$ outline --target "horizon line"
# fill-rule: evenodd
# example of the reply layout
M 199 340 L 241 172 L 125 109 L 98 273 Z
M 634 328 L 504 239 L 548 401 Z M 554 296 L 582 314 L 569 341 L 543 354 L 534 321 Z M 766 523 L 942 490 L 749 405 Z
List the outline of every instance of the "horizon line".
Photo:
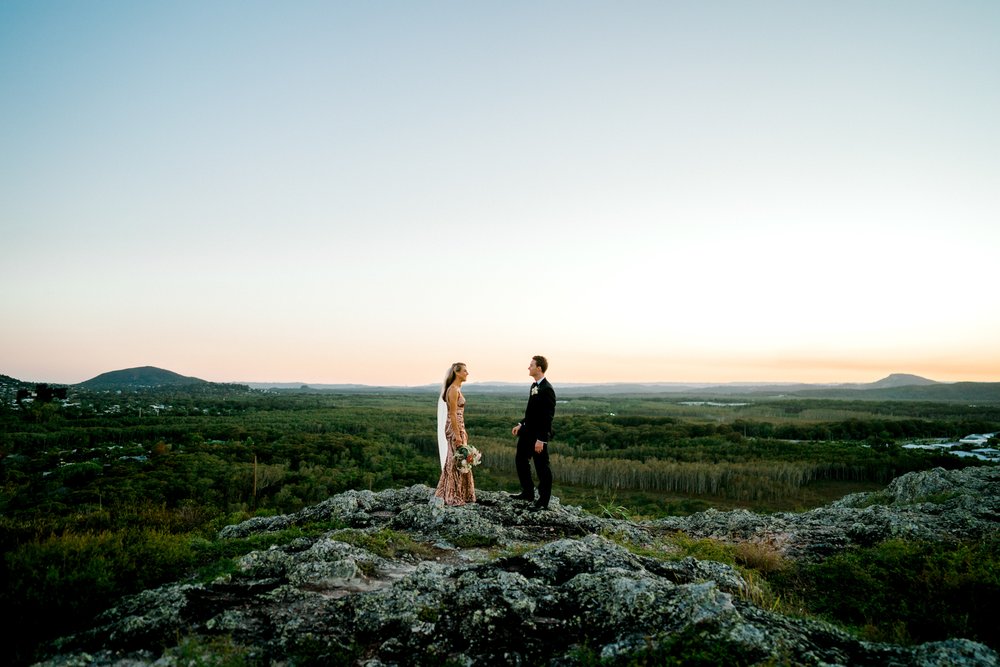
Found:
M 631 381 L 557 382 L 558 386 L 569 387 L 634 385 L 643 386 L 680 386 L 703 387 L 728 386 L 778 386 L 799 385 L 828 386 L 873 384 L 887 378 L 883 377 L 878 380 L 865 382 L 847 381 L 829 382 L 787 381 L 724 381 L 718 382 L 696 381 Z M 314 387 L 322 386 L 408 388 L 419 388 L 438 387 L 442 383 L 404 384 L 395 384 L 381 383 L 371 384 L 352 382 L 308 382 L 286 381 L 231 381 L 218 384 L 270 385 L 292 385 Z M 502 385 L 519 386 L 530 382 L 490 380 L 488 381 L 469 381 L 463 384 L 467 386 L 478 385 Z M 954 381 L 941 381 L 915 376 L 936 384 L 954 384 L 958 382 L 975 382 L 966 380 Z
M 646 380 L 556 381 L 556 385 L 566 387 L 607 387 L 611 386 L 676 387 L 708 388 L 713 387 L 748 387 L 811 386 L 828 387 L 870 385 L 892 379 L 912 379 L 920 383 L 948 384 L 981 382 L 990 383 L 999 380 L 971 380 L 965 379 L 937 380 L 913 373 L 894 372 L 880 375 L 873 380 L 845 380 L 823 381 L 795 380 Z M 369 388 L 421 389 L 439 386 L 439 381 L 417 383 L 377 382 L 278 380 L 210 380 L 192 375 L 184 375 L 192 380 L 220 384 L 233 384 L 282 387 L 323 386 L 359 387 Z M 147 369 L 164 371 L 177 375 L 183 374 L 154 366 L 139 366 L 101 373 L 85 380 L 70 382 L 28 380 L 7 376 L 18 382 L 73 386 L 80 385 L 110 373 Z M 530 379 L 520 380 L 472 380 L 465 383 L 470 386 L 508 386 L 515 387 L 529 383 Z

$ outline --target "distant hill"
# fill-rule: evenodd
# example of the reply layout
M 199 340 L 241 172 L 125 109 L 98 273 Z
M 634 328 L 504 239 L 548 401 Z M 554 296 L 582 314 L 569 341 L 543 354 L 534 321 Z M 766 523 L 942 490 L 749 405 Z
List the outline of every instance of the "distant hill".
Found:
M 0 392 L 7 393 L 13 393 L 20 389 L 32 386 L 30 383 L 8 376 L 0 374 Z
M 106 390 L 129 389 L 159 387 L 173 387 L 208 384 L 207 381 L 198 378 L 183 376 L 174 372 L 154 367 L 147 366 L 106 372 L 75 386 L 91 390 Z
M 910 374 L 894 373 L 878 381 L 865 385 L 861 386 L 866 389 L 879 389 L 909 386 L 919 386 L 936 385 L 941 383 L 919 376 Z
M 865 389 L 819 388 L 796 392 L 791 395 L 802 398 L 853 399 L 872 400 L 957 401 L 971 403 L 1000 403 L 1000 383 L 966 382 L 936 383 L 927 385 L 893 386 Z

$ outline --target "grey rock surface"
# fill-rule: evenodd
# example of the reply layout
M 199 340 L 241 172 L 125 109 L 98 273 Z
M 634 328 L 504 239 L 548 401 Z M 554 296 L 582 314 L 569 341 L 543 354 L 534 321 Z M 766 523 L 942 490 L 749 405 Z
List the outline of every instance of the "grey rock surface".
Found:
M 710 510 L 685 517 L 670 517 L 645 524 L 663 530 L 678 530 L 694 537 L 707 537 L 730 542 L 758 542 L 768 544 L 787 556 L 794 558 L 819 559 L 851 547 L 873 545 L 892 538 L 916 539 L 936 541 L 955 540 L 978 540 L 1000 531 L 1000 468 L 991 466 L 949 471 L 940 468 L 907 474 L 894 480 L 884 491 L 850 495 L 827 506 L 802 513 L 784 513 L 761 515 L 743 510 L 724 512 Z
M 254 519 L 223 529 L 220 538 L 235 539 L 297 526 L 332 526 L 316 535 L 241 556 L 235 573 L 209 583 L 177 582 L 124 599 L 102 614 L 90 630 L 55 642 L 44 665 L 176 665 L 197 663 L 171 649 L 181 636 L 203 646 L 219 640 L 242 649 L 251 664 L 452 665 L 581 665 L 599 658 L 627 660 L 656 650 L 717 650 L 740 664 L 981 666 L 1000 665 L 997 653 L 982 644 L 958 638 L 911 647 L 863 642 L 836 627 L 816 621 L 784 616 L 754 604 L 753 583 L 727 564 L 689 558 L 673 561 L 638 554 L 619 543 L 640 544 L 666 529 L 731 541 L 753 540 L 771 543 L 794 558 L 816 558 L 849 546 L 899 536 L 945 539 L 976 537 L 997 531 L 997 492 L 1000 468 L 976 468 L 953 472 L 937 470 L 903 476 L 881 493 L 855 495 L 810 513 L 763 516 L 744 511 L 713 512 L 641 523 L 604 519 L 554 501 L 550 511 L 534 513 L 501 495 L 482 491 L 479 504 L 451 508 L 437 503 L 429 486 L 344 493 L 292 515 Z M 338 539 L 342 526 L 370 535 L 389 528 L 433 548 L 386 558 Z

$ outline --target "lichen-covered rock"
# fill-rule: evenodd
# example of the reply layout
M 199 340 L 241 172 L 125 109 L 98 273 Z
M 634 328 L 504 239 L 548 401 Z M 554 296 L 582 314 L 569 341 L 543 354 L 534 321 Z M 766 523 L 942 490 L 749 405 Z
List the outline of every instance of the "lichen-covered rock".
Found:
M 256 534 L 279 531 L 296 525 L 329 522 L 361 529 L 390 528 L 407 531 L 417 536 L 460 546 L 479 545 L 508 545 L 528 541 L 541 541 L 613 530 L 639 540 L 643 530 L 631 522 L 598 518 L 576 507 L 561 505 L 558 498 L 552 498 L 549 512 L 528 512 L 528 505 L 508 500 L 503 493 L 479 492 L 479 502 L 459 507 L 446 506 L 433 496 L 433 489 L 424 485 L 416 485 L 405 489 L 392 489 L 377 493 L 366 491 L 349 491 L 293 514 L 280 517 L 255 518 L 225 528 L 219 533 L 222 539 L 241 538 Z
M 883 491 L 850 495 L 828 506 L 801 513 L 783 513 L 760 515 L 743 510 L 724 512 L 710 510 L 685 517 L 670 517 L 645 524 L 661 530 L 678 530 L 696 537 L 706 537 L 732 542 L 754 541 L 769 544 L 785 555 L 795 558 L 818 559 L 854 546 L 870 546 L 892 538 L 928 540 L 978 540 L 1000 531 L 1000 523 L 995 518 L 1000 515 L 1000 468 L 991 466 L 949 471 L 941 469 L 910 473 L 896 479 Z
M 975 642 L 958 639 L 909 647 L 864 642 L 826 623 L 783 616 L 752 604 L 751 586 L 738 571 L 725 564 L 688 558 L 674 562 L 633 553 L 604 536 L 609 534 L 640 545 L 662 530 L 684 530 L 693 535 L 770 542 L 791 555 L 809 557 L 898 535 L 945 537 L 952 526 L 966 536 L 991 530 L 984 512 L 996 505 L 995 491 L 984 492 L 996 473 L 972 470 L 901 481 L 884 492 L 798 515 L 759 516 L 748 512 L 715 512 L 640 524 L 599 518 L 553 501 L 551 511 L 534 513 L 496 493 L 481 492 L 479 504 L 450 508 L 435 502 L 430 487 L 344 493 L 293 515 L 248 521 L 221 531 L 223 539 L 330 521 L 332 530 L 240 557 L 235 573 L 205 585 L 179 582 L 124 599 L 100 616 L 90 630 L 55 642 L 44 665 L 190 665 L 172 647 L 180 636 L 206 647 L 223 640 L 254 664 L 344 664 L 378 666 L 449 663 L 460 665 L 582 665 L 605 659 L 654 661 L 657 655 L 690 655 L 724 664 L 991 666 L 1000 664 L 996 651 Z M 388 527 L 440 547 L 421 555 L 385 556 L 337 539 L 340 526 L 371 537 Z M 965 499 L 977 487 L 983 497 L 975 509 Z M 489 555 L 482 545 L 515 546 Z

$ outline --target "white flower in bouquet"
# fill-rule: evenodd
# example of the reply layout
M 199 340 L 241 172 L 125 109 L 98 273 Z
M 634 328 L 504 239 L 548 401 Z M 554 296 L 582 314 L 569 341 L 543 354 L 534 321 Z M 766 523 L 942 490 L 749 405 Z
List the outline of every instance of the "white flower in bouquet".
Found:
M 481 452 L 476 448 L 467 444 L 459 446 L 456 450 L 455 457 L 457 470 L 462 473 L 469 473 L 474 466 L 480 465 L 482 458 Z

